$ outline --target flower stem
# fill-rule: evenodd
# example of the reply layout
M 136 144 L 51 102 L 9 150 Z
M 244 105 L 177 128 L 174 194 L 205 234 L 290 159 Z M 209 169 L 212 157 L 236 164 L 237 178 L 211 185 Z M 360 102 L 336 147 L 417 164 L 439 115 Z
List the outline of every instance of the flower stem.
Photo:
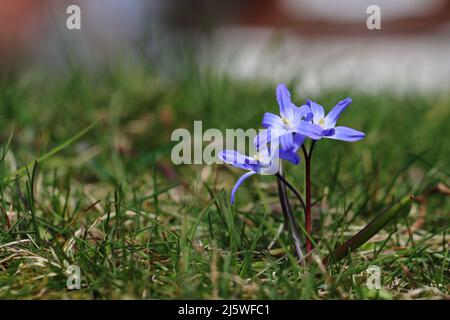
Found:
M 280 167 L 280 171 L 277 175 L 278 190 L 280 201 L 280 203 L 285 220 L 289 227 L 290 233 L 292 237 L 296 255 L 300 264 L 304 264 L 304 255 L 302 249 L 302 244 L 301 237 L 298 230 L 296 221 L 292 213 L 290 204 L 287 195 L 286 185 L 284 184 L 283 180 L 286 181 L 283 176 Z
M 314 146 L 315 141 L 312 141 L 310 148 L 310 152 L 308 153 L 305 146 L 302 144 L 302 148 L 305 160 L 305 192 L 306 202 L 305 217 L 305 221 L 306 231 L 309 236 L 312 232 L 311 201 L 311 159 L 312 153 Z M 312 248 L 312 243 L 308 236 L 306 239 L 306 253 L 307 255 L 311 252 Z
M 300 202 L 302 206 L 303 210 L 307 211 L 306 210 L 305 202 L 299 193 L 298 190 L 293 187 L 284 177 L 284 176 L 279 173 L 276 174 L 276 175 L 278 179 L 280 179 L 283 184 L 289 188 L 294 194 Z

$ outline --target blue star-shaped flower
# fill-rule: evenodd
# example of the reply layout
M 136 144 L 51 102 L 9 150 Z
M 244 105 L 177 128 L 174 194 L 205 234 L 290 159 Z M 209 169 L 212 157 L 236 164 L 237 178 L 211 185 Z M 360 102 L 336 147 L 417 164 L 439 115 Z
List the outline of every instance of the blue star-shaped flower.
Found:
M 324 108 L 320 105 L 310 100 L 307 101 L 307 105 L 310 109 L 312 113 L 312 117 L 311 122 L 316 125 L 318 125 L 323 129 L 321 137 L 326 138 L 340 140 L 344 141 L 353 142 L 360 140 L 365 137 L 364 133 L 348 127 L 342 126 L 336 126 L 336 123 L 341 114 L 348 106 L 352 102 L 351 98 L 347 97 L 347 98 L 341 101 L 325 116 Z M 318 140 L 317 138 L 313 138 L 311 139 Z

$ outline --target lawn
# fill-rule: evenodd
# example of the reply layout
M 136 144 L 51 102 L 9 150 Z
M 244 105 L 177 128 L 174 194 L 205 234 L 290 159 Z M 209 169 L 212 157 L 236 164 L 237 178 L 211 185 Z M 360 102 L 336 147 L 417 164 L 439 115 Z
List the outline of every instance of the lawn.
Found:
M 308 98 L 321 102 L 328 110 L 341 99 L 351 95 L 353 103 L 340 119 L 340 124 L 353 127 L 366 133 L 366 138 L 356 143 L 325 140 L 317 144 L 312 165 L 313 237 L 316 244 L 314 257 L 306 267 L 297 265 L 288 233 L 283 230 L 283 219 L 276 191 L 276 179 L 270 176 L 254 176 L 242 185 L 235 206 L 229 203 L 231 188 L 242 172 L 224 165 L 173 165 L 169 156 L 174 143 L 170 141 L 171 131 L 181 127 L 192 129 L 194 120 L 203 120 L 203 128 L 259 128 L 263 112 L 278 112 L 274 91 L 276 84 L 252 80 L 237 80 L 192 67 L 162 76 L 156 69 L 143 65 L 118 65 L 113 69 L 94 73 L 85 68 L 74 68 L 66 74 L 29 70 L 1 77 L 0 85 L 0 299 L 56 299 L 67 298 L 96 299 L 171 299 L 176 298 L 223 299 L 393 299 L 448 298 L 450 285 L 448 233 L 449 223 L 450 98 L 447 92 L 424 94 L 413 92 L 402 95 L 387 91 L 370 94 L 344 88 L 309 97 L 293 90 L 294 101 L 300 103 Z M 373 238 L 344 259 L 326 267 L 319 262 L 338 244 L 349 238 L 385 209 L 409 194 L 416 198 L 400 215 Z M 364 272 L 371 264 L 381 268 L 382 290 L 368 290 Z M 69 265 L 79 266 L 81 274 L 81 289 L 68 291 L 66 270 Z M 287 176 L 303 192 L 303 166 L 286 166 Z M 292 199 L 297 220 L 303 224 L 302 208 Z

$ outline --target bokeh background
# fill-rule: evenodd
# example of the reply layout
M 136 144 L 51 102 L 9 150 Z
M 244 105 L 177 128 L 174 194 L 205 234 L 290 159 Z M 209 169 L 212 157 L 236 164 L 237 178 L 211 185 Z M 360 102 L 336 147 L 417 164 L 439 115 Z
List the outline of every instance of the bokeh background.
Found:
M 182 1 L 140 0 L 125 1 L 113 0 L 103 4 L 94 1 L 4 0 L 1 12 L 0 50 L 2 67 L 20 66 L 26 68 L 37 65 L 57 71 L 66 67 L 69 58 L 95 69 L 113 65 L 120 56 L 129 60 L 146 59 L 158 67 L 162 73 L 173 71 L 175 61 L 185 57 L 185 49 L 192 50 L 193 58 L 202 65 L 236 77 L 248 79 L 261 78 L 271 82 L 302 78 L 302 91 L 318 92 L 324 88 L 346 85 L 371 91 L 383 88 L 389 88 L 403 93 L 407 90 L 427 91 L 447 88 L 450 70 L 450 25 L 450 2 L 445 0 L 415 1 L 402 0 L 398 1 L 379 0 L 376 4 L 381 8 L 382 30 L 367 30 L 365 22 L 368 16 L 366 10 L 372 1 L 300 0 L 229 1 L 224 2 L 197 0 Z M 70 4 L 78 4 L 82 10 L 82 31 L 70 31 L 65 28 L 66 8 Z

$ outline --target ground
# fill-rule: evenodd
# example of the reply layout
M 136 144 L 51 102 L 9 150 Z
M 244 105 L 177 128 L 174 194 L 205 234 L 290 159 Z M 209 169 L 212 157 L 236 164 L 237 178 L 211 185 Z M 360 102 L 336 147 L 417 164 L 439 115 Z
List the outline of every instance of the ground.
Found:
M 233 80 L 208 71 L 189 68 L 176 74 L 161 76 L 154 68 L 120 65 L 112 70 L 94 74 L 85 68 L 74 67 L 65 74 L 29 70 L 4 76 L 0 83 L 0 143 L 2 150 L 0 161 L 0 297 L 6 299 L 114 298 L 161 299 L 185 298 L 290 299 L 382 299 L 449 298 L 449 272 L 448 221 L 450 205 L 448 199 L 450 144 L 450 101 L 447 93 L 420 94 L 416 92 L 401 94 L 388 91 L 373 93 L 354 92 L 351 88 L 324 92 L 320 96 L 304 97 L 297 91 L 292 96 L 298 104 L 308 98 L 321 102 L 328 110 L 341 99 L 351 95 L 353 102 L 339 122 L 365 132 L 367 138 L 356 143 L 322 140 L 316 146 L 312 167 L 315 258 L 303 268 L 295 262 L 288 234 L 280 227 L 283 220 L 276 192 L 276 181 L 272 176 L 252 177 L 242 186 L 234 206 L 229 203 L 231 187 L 242 172 L 223 165 L 173 165 L 170 159 L 171 148 L 170 133 L 178 127 L 193 128 L 193 120 L 203 120 L 203 128 L 259 128 L 263 112 L 278 110 L 274 94 L 276 84 L 251 80 Z M 399 216 L 368 242 L 344 259 L 325 268 L 320 262 L 334 247 L 354 234 L 378 214 L 401 198 L 412 193 L 416 198 Z M 381 269 L 381 290 L 367 289 L 365 270 L 373 264 Z M 81 290 L 68 290 L 66 269 L 71 265 L 79 266 L 81 275 Z M 289 180 L 303 191 L 303 165 L 286 167 Z M 299 222 L 303 220 L 300 206 L 292 199 Z

